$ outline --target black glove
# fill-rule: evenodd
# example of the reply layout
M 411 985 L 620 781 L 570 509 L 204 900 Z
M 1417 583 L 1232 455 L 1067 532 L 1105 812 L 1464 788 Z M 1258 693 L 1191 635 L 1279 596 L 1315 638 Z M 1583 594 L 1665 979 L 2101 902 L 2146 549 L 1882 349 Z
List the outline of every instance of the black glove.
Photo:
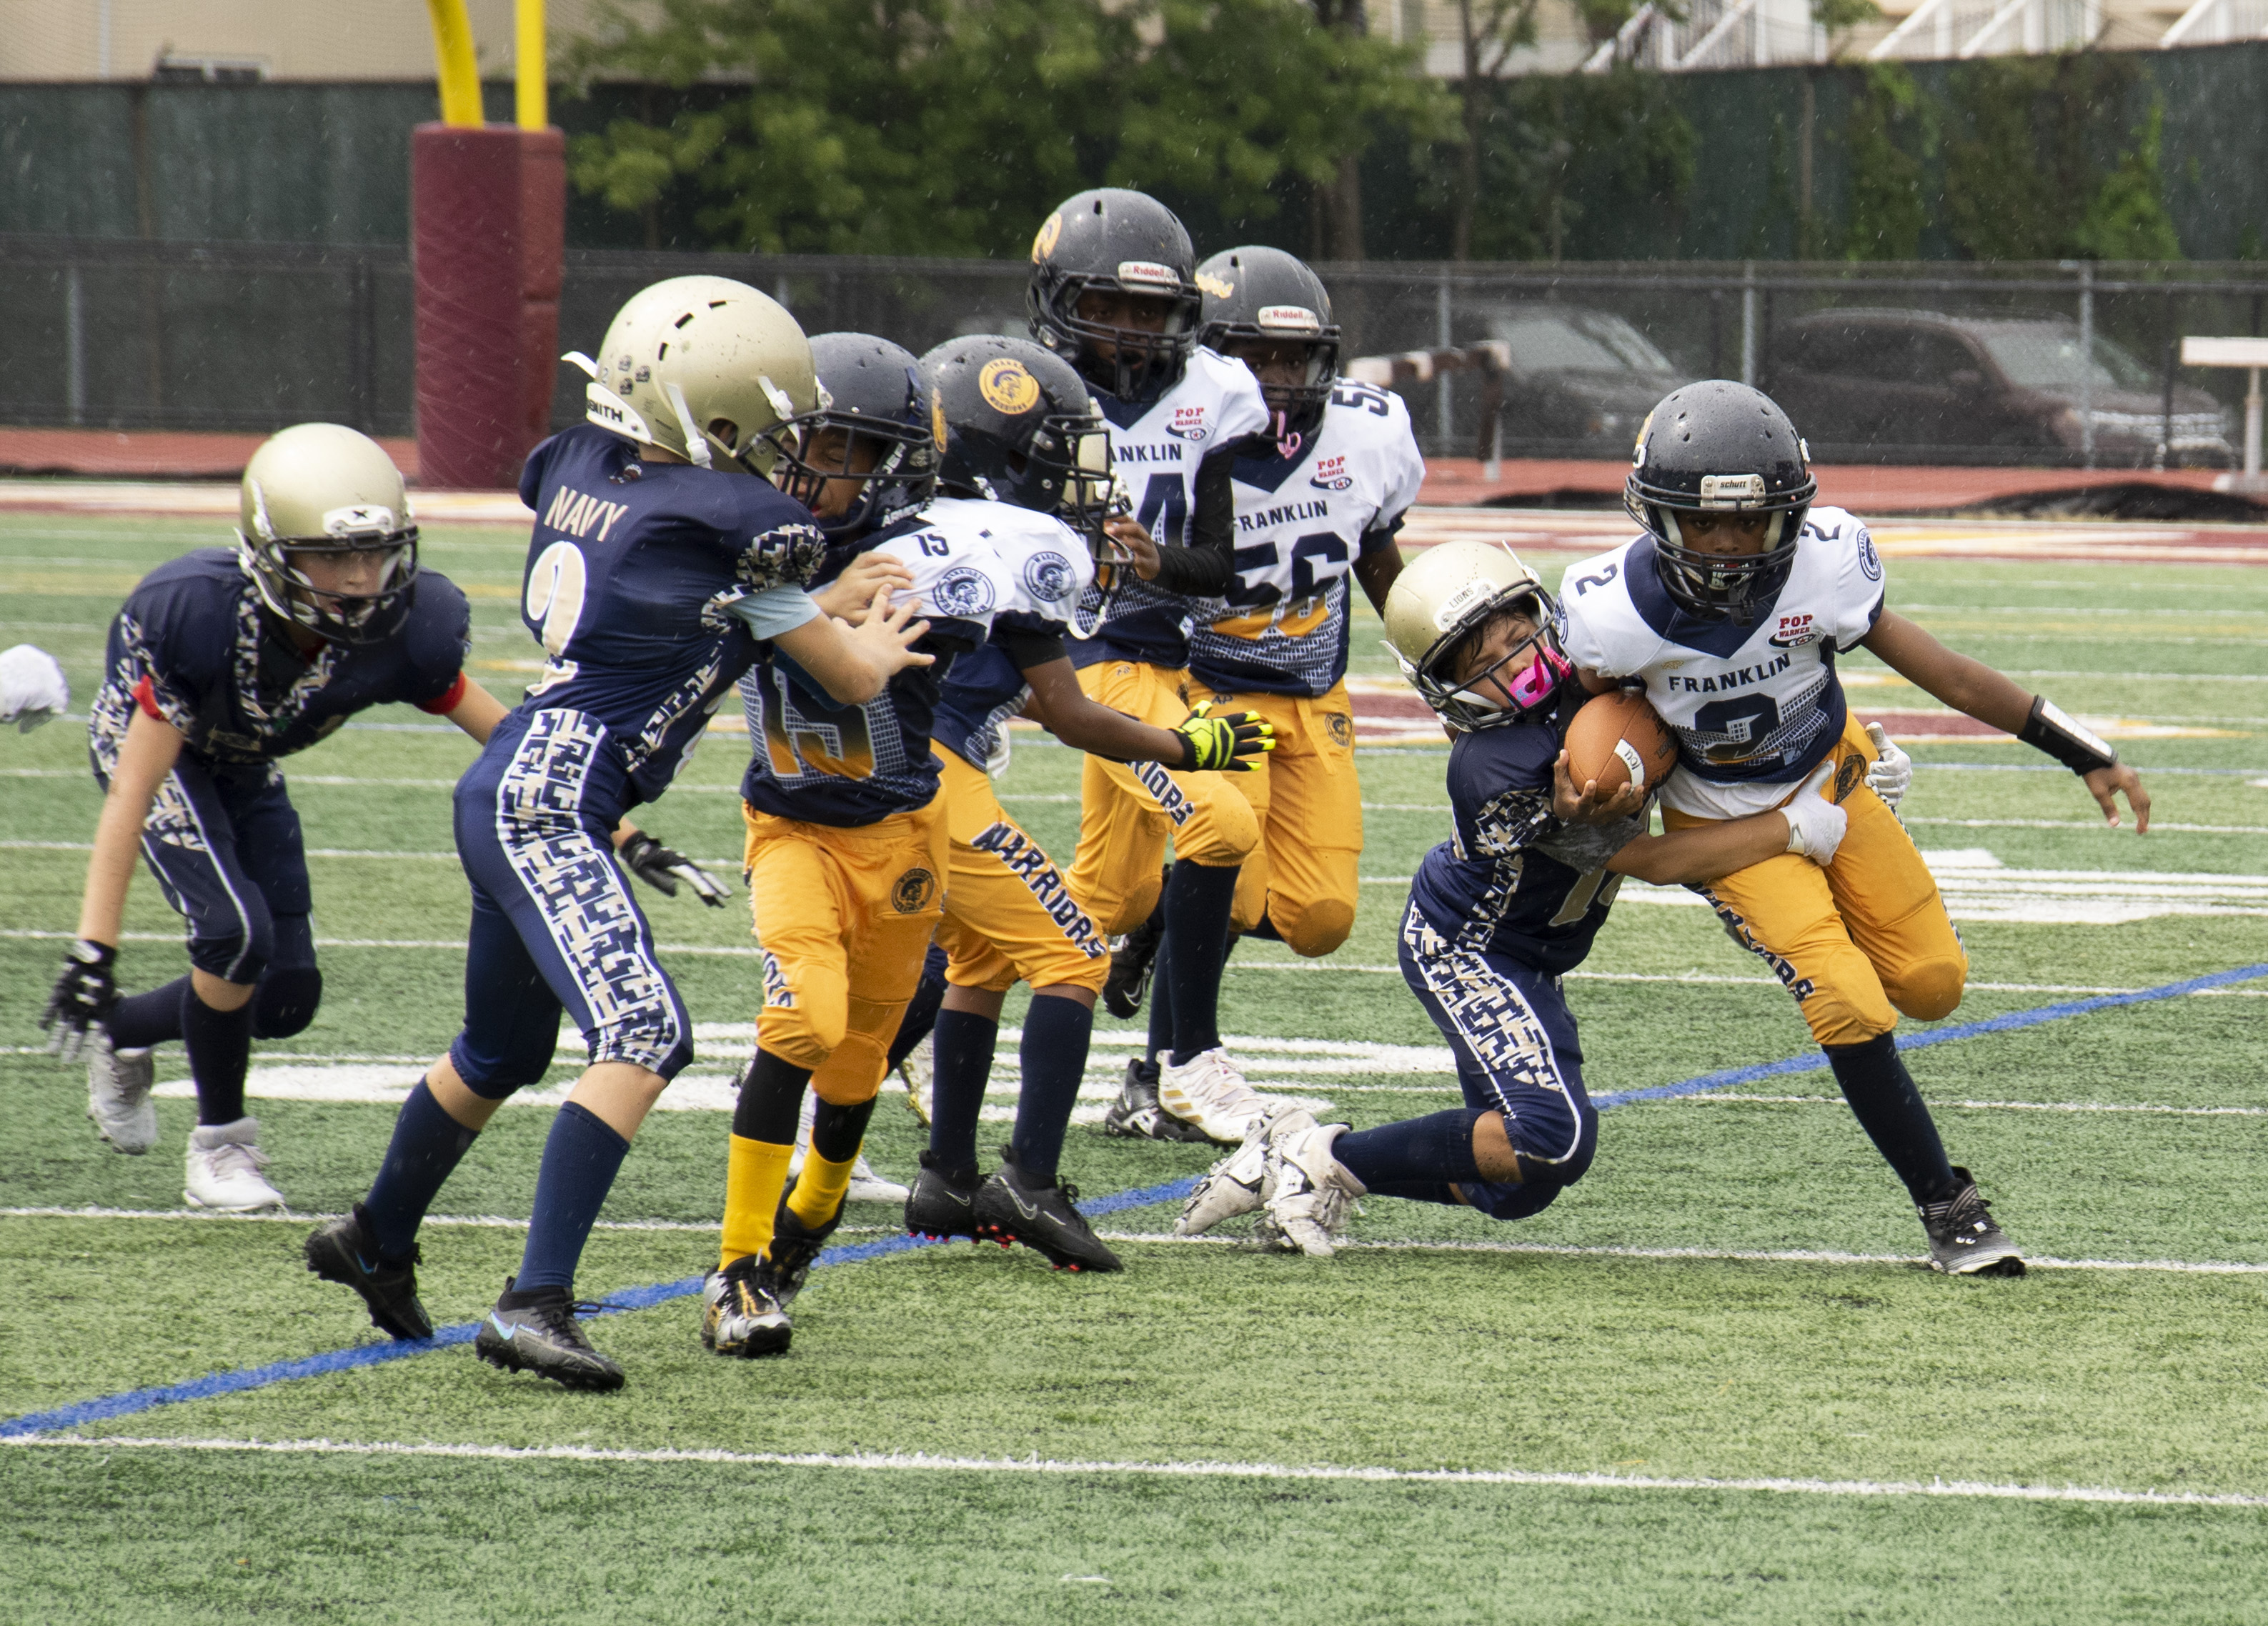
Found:
M 684 856 L 666 846 L 647 833 L 641 830 L 632 835 L 618 850 L 618 857 L 624 866 L 641 879 L 670 897 L 677 896 L 680 880 L 691 887 L 705 906 L 720 908 L 730 893 L 727 887 Z
M 89 1026 L 102 1018 L 119 999 L 113 975 L 117 952 L 114 947 L 80 938 L 67 950 L 64 966 L 40 1017 L 40 1026 L 49 1034 L 47 1048 L 67 1063 L 76 1059 L 85 1043 Z
M 1276 742 L 1272 725 L 1256 714 L 1241 711 L 1211 717 L 1211 702 L 1198 704 L 1185 720 L 1171 731 L 1182 739 L 1188 755 L 1178 766 L 1182 771 L 1251 771 L 1253 765 L 1248 758 L 1274 750 Z

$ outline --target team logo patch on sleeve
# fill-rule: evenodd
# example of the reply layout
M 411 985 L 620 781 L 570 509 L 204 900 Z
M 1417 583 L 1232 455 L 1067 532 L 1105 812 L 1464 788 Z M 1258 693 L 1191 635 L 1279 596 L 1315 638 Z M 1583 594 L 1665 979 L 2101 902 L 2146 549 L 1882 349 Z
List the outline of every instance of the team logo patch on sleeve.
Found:
M 1075 576 L 1070 562 L 1061 554 L 1052 551 L 1042 551 L 1031 555 L 1023 565 L 1022 580 L 1027 590 L 1037 600 L 1052 603 L 1065 598 L 1072 590 Z
M 894 884 L 891 894 L 892 907 L 900 914 L 910 916 L 924 912 L 932 907 L 938 894 L 938 884 L 934 874 L 925 867 L 917 867 L 904 872 Z
M 1868 533 L 1862 528 L 1859 533 L 1857 542 L 1860 566 L 1863 572 L 1869 580 L 1879 581 L 1882 579 L 1882 567 L 1878 555 Z
M 961 564 L 952 567 L 941 574 L 932 586 L 930 596 L 938 614 L 946 616 L 969 618 L 985 614 L 994 609 L 995 597 L 992 584 L 986 573 L 974 565 Z
M 1015 416 L 1027 412 L 1039 402 L 1042 390 L 1035 377 L 1019 362 L 1007 357 L 987 363 L 978 374 L 978 392 L 986 403 L 1005 415 Z

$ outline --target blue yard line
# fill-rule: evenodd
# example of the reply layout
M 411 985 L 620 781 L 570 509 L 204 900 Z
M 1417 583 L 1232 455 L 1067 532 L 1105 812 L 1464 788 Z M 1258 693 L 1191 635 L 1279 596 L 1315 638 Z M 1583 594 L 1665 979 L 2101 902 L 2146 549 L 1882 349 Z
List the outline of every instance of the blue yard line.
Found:
M 1929 761 L 1917 755 L 1913 761 L 1916 769 L 1988 772 L 2035 772 L 2068 774 L 2073 770 L 2058 763 L 2011 762 L 2006 763 Z M 2129 762 L 2139 773 L 2160 776 L 2257 776 L 2268 773 L 2268 768 L 2212 768 L 2154 766 Z
M 0 1439 L 57 1431 L 152 1409 L 162 1405 L 222 1397 L 296 1379 L 325 1375 L 423 1355 L 471 1342 L 481 1323 L 476 1321 L 441 1328 L 431 1340 L 372 1343 L 266 1365 L 211 1374 L 183 1383 L 134 1390 L 0 1421 Z M 2268 963 L 2260 963 L 2151 989 L 2060 1003 L 1901 1038 L 1899 1048 L 1911 1049 L 2038 1025 L 2111 1008 L 2174 998 L 2227 984 L 2268 977 Z M 1602 1112 L 1635 1102 L 1674 1099 L 1770 1078 L 1825 1070 L 1824 1056 L 1813 1055 L 1700 1076 L 1683 1082 L 1594 1098 Z M 1185 1198 L 1198 1182 L 1189 1178 L 1108 1194 L 1078 1205 L 1089 1218 Z M 639 1310 L 699 1293 L 701 1277 L 619 1290 L 600 1306 L 600 1314 Z M 908 1234 L 829 1248 L 815 1261 L 819 1267 L 853 1263 L 936 1245 Z

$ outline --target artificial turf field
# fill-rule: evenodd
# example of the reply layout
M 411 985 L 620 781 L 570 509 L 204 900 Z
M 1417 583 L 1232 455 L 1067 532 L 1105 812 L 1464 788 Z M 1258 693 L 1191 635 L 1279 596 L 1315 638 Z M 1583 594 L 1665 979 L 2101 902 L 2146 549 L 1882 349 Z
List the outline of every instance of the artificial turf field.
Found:
M 617 1396 L 575 1395 L 479 1365 L 460 1341 L 391 1359 L 353 1299 L 299 1267 L 306 1217 L 342 1211 L 374 1172 L 399 1095 L 456 1028 L 466 900 L 449 849 L 447 791 L 471 745 L 416 712 L 373 714 L 287 766 L 312 850 L 327 999 L 308 1032 L 257 1053 L 252 1093 L 291 1219 L 198 1218 L 177 1211 L 190 1100 L 166 1095 L 150 1156 L 113 1154 L 84 1120 L 84 1076 L 38 1053 L 33 1022 L 75 909 L 98 802 L 76 724 L 0 737 L 0 981 L 10 1133 L 1 1144 L 0 1507 L 0 1619 L 1030 1621 L 2235 1621 L 2268 1618 L 2268 1207 L 2258 1188 L 2268 974 L 2158 1000 L 2102 1003 L 2268 962 L 2259 883 L 2152 882 L 2146 872 L 2257 878 L 2268 831 L 2268 746 L 2259 738 L 2268 575 L 2254 568 L 1891 561 L 1892 605 L 2081 714 L 2183 732 L 2126 740 L 2158 804 L 2150 835 L 2102 829 L 2071 776 L 2012 743 L 1924 744 L 1906 813 L 1925 850 L 1964 850 L 1996 918 L 1964 918 L 1972 990 L 1912 1064 L 1949 1143 L 2039 1266 L 2020 1281 L 1935 1277 L 1904 1197 L 1815 1069 L 1613 1104 L 1616 1098 L 1815 1053 L 1788 998 L 1696 908 L 1658 907 L 1631 882 L 1573 993 L 1592 1093 L 1609 1103 L 1594 1172 L 1545 1214 L 1518 1225 L 1376 1199 L 1330 1262 L 1164 1237 L 1205 1151 L 1072 1134 L 1064 1161 L 1130 1264 L 1123 1277 L 1061 1277 L 1027 1252 L 891 1246 L 893 1213 L 866 1207 L 800 1301 L 791 1355 L 743 1365 L 704 1354 L 688 1280 L 712 1261 L 725 1120 L 697 1107 L 650 1117 L 586 1257 L 582 1294 L 630 1306 L 592 1327 L 631 1379 Z M 1437 1034 L 1389 968 L 1403 878 L 1447 828 L 1439 748 L 1364 751 L 1367 877 L 1354 938 L 1330 960 L 1299 967 L 1275 944 L 1239 948 L 1223 1003 L 1252 1075 L 1363 1125 L 1454 1104 Z M 109 617 L 142 570 L 216 534 L 206 523 L 0 519 L 0 644 L 34 641 L 62 658 L 83 710 Z M 437 1321 L 469 1323 L 516 1263 L 548 1110 L 503 1111 L 443 1194 L 421 1278 Z M 758 997 L 745 915 L 640 892 L 702 1031 L 701 1057 L 672 1093 L 698 1103 L 745 1052 Z M 513 611 L 523 537 L 429 526 L 425 557 L 473 595 L 475 674 L 509 697 L 534 665 Z M 716 736 L 644 823 L 697 857 L 738 853 L 738 737 Z M 1077 759 L 1024 735 L 1001 791 L 1058 858 L 1074 844 Z M 179 975 L 179 928 L 145 876 L 129 901 L 125 988 Z M 884 1174 L 911 1174 L 915 1122 L 886 1099 L 867 1148 Z M 1927 705 L 1862 655 L 1845 663 L 1866 703 Z M 1103 1087 L 1133 1030 L 1105 1020 L 1090 1083 Z M 1366 612 L 1356 671 L 1385 675 Z M 1982 1033 L 1980 1020 L 2084 1007 Z

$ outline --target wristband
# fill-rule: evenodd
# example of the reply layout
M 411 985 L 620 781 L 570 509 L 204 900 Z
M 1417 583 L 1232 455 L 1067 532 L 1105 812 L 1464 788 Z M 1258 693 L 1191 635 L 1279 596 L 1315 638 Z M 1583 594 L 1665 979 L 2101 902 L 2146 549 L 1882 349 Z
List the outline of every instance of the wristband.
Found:
M 77 963 L 92 968 L 108 968 L 115 963 L 118 951 L 114 945 L 105 945 L 91 939 L 78 938 L 66 951 L 66 958 Z
M 2116 750 L 2063 711 L 2043 695 L 2035 695 L 2026 723 L 2017 737 L 2021 741 L 2043 751 L 2081 776 L 2117 763 Z

